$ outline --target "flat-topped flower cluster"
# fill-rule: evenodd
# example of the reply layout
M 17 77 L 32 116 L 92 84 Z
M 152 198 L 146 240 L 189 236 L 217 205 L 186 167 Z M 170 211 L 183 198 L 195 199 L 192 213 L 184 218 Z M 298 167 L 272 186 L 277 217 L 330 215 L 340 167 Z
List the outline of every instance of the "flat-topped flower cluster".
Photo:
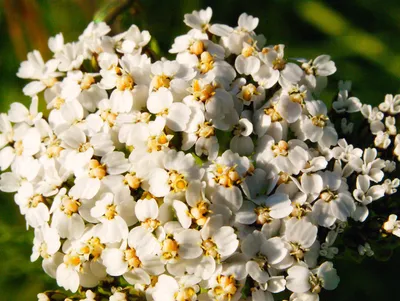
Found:
M 330 260 L 339 252 L 334 243 L 350 218 L 361 222 L 367 220 L 369 204 L 396 192 L 400 180 L 388 178 L 387 174 L 395 170 L 395 162 L 379 156 L 382 149 L 400 157 L 400 137 L 397 133 L 394 116 L 400 112 L 400 96 L 387 96 L 379 108 L 364 105 L 350 93 L 350 83 L 341 81 L 332 113 L 318 97 L 337 67 L 327 54 L 311 60 L 285 58 L 285 45 L 266 46 L 266 38 L 254 32 L 260 20 L 243 12 L 236 27 L 210 23 L 212 10 L 208 8 L 185 15 L 184 21 L 191 29 L 187 34 L 177 37 L 170 50 L 175 59 L 152 60 L 149 55 L 150 34 L 133 25 L 125 32 L 115 36 L 107 36 L 111 28 L 104 23 L 90 23 L 77 42 L 65 43 L 61 33 L 49 39 L 49 47 L 55 56 L 46 63 L 38 51 L 29 52 L 28 60 L 22 63 L 17 76 L 31 80 L 22 91 L 32 99 L 29 108 L 20 103 L 13 103 L 8 113 L 0 116 L 0 190 L 15 193 L 15 200 L 29 227 L 35 230 L 31 261 L 41 258 L 44 271 L 56 280 L 59 286 L 78 294 L 67 300 L 130 300 L 134 296 L 151 301 L 215 300 L 222 301 L 249 300 L 278 300 L 277 294 L 286 291 L 291 301 L 318 301 L 320 290 L 335 290 L 340 280 Z M 340 116 L 361 111 L 368 121 L 377 146 L 361 149 L 342 138 L 353 131 L 353 124 Z M 400 236 L 400 224 L 392 214 L 383 230 Z M 52 300 L 52 293 L 39 294 L 39 300 Z M 359 248 L 361 253 L 372 254 L 368 244 Z M 39 102 L 46 104 L 46 109 L 39 111 Z

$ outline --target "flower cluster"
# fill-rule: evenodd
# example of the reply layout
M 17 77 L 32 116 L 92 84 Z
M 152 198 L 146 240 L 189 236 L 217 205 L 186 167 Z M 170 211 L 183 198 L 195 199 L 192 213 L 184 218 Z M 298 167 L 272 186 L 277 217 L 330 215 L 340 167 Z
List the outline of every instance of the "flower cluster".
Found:
M 339 252 L 333 243 L 346 226 L 347 219 L 364 222 L 369 214 L 369 204 L 396 192 L 400 180 L 386 178 L 385 174 L 395 170 L 395 161 L 380 158 L 380 149 L 392 147 L 391 154 L 400 157 L 400 136 L 396 130 L 394 115 L 400 113 L 400 96 L 388 96 L 378 108 L 362 105 L 358 99 L 350 95 L 350 83 L 340 83 L 337 100 L 333 102 L 334 115 L 318 97 L 337 67 L 327 54 L 311 60 L 291 60 L 285 57 L 285 45 L 265 46 L 267 40 L 254 32 L 260 20 L 243 12 L 236 27 L 210 23 L 212 10 L 208 8 L 185 15 L 184 21 L 191 29 L 187 34 L 177 37 L 169 51 L 175 58 L 152 61 L 149 55 L 150 34 L 133 25 L 124 33 L 108 37 L 110 27 L 103 23 L 90 23 L 77 42 L 65 43 L 61 33 L 49 39 L 49 47 L 55 56 L 46 63 L 38 51 L 29 52 L 27 61 L 22 63 L 17 75 L 30 81 L 22 91 L 32 99 L 29 108 L 20 103 L 13 103 L 8 113 L 0 116 L 0 190 L 15 193 L 15 200 L 29 227 L 35 231 L 31 261 L 41 258 L 44 271 L 57 280 L 58 285 L 79 295 L 73 300 L 128 300 L 132 295 L 151 301 L 215 300 L 222 301 L 249 300 L 277 300 L 276 293 L 286 292 L 291 301 L 318 301 L 320 290 L 334 290 L 340 281 L 330 260 Z M 361 111 L 368 121 L 378 149 L 372 147 L 358 148 L 342 137 L 353 132 L 353 124 L 337 117 Z M 392 214 L 383 230 L 400 236 L 400 224 Z M 359 248 L 360 254 L 374 254 L 367 242 Z M 39 294 L 39 300 L 51 300 L 52 293 Z M 42 113 L 38 109 L 40 101 L 48 106 Z

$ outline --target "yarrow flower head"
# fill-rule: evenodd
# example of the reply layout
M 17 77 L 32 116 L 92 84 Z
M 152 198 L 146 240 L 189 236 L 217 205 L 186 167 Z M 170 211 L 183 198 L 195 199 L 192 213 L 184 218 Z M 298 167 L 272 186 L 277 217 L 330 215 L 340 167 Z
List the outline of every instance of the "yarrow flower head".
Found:
M 387 95 L 378 108 L 364 105 L 350 93 L 350 83 L 342 82 L 332 111 L 319 96 L 337 67 L 329 55 L 321 55 L 313 59 L 292 60 L 286 56 L 284 44 L 266 45 L 265 37 L 255 33 L 259 19 L 243 12 L 236 27 L 212 23 L 212 8 L 184 15 L 184 23 L 191 28 L 187 34 L 176 37 L 170 50 L 174 58 L 155 60 L 148 56 L 151 34 L 133 24 L 127 31 L 110 37 L 110 27 L 104 23 L 90 23 L 77 42 L 65 43 L 62 33 L 50 38 L 49 47 L 54 56 L 46 62 L 38 51 L 30 52 L 16 75 L 31 80 L 22 91 L 32 99 L 29 106 L 14 102 L 7 113 L 0 114 L 0 190 L 15 193 L 15 200 L 29 227 L 35 228 L 31 261 L 41 258 L 44 271 L 65 289 L 82 295 L 80 300 L 132 300 L 131 295 L 144 300 L 220 300 L 274 300 L 274 294 L 286 291 L 291 300 L 318 300 L 320 291 L 335 289 L 340 281 L 336 270 L 326 258 L 333 259 L 339 250 L 334 245 L 336 238 L 352 220 L 362 222 L 368 218 L 371 205 L 397 192 L 400 180 L 386 176 L 397 169 L 395 159 L 400 158 L 400 137 L 397 133 L 395 115 L 400 113 L 399 96 Z M 371 131 L 369 144 L 361 143 L 351 135 L 357 127 L 348 117 L 360 111 L 368 126 L 361 129 Z M 400 236 L 400 224 L 392 213 L 380 229 L 387 235 Z M 368 241 L 363 241 L 356 252 L 370 256 L 374 254 Z M 38 100 L 46 102 L 47 112 L 38 112 Z M 51 293 L 38 294 L 39 300 L 51 300 Z

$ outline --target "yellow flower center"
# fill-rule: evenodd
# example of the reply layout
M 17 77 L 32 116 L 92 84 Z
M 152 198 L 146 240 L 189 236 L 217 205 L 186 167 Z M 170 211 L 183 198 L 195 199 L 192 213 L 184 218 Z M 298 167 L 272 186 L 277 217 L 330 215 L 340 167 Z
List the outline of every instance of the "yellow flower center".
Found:
M 47 86 L 47 88 L 51 88 L 58 81 L 57 78 L 46 78 L 48 79 L 43 79 L 41 80 L 43 84 Z
M 168 183 L 173 191 L 175 192 L 179 192 L 186 191 L 186 189 L 188 185 L 187 181 L 186 181 L 184 176 L 175 171 L 170 171 L 169 174 L 169 178 Z
M 256 207 L 254 210 L 257 216 L 256 223 L 260 225 L 263 225 L 272 221 L 272 219 L 270 216 L 270 208 L 261 206 L 260 207 Z
M 85 246 L 84 245 L 81 249 L 81 252 L 82 254 L 90 256 L 90 260 L 91 259 L 95 261 L 99 259 L 105 247 L 105 245 L 101 243 L 100 239 L 97 237 L 93 237 L 86 241 Z
M 220 255 L 217 250 L 217 245 L 211 240 L 213 239 L 208 239 L 204 241 L 203 240 L 201 247 L 202 248 L 204 253 L 206 256 L 210 256 L 218 260 L 220 259 Z
M 272 63 L 274 71 L 275 70 L 280 70 L 280 71 L 284 69 L 286 64 L 286 61 L 282 58 L 278 58 L 280 57 L 276 58 Z
M 214 180 L 220 185 L 228 188 L 229 187 L 240 184 L 242 180 L 238 172 L 235 170 L 236 166 L 230 167 L 225 166 L 221 165 L 218 164 L 216 167 Z
M 106 166 L 99 163 L 101 162 L 97 161 L 99 160 L 93 159 L 89 161 L 89 176 L 93 178 L 96 178 L 100 180 L 104 178 L 106 176 L 107 172 Z
M 36 208 L 39 204 L 40 203 L 44 203 L 45 199 L 42 195 L 37 195 L 33 196 L 33 197 L 29 199 L 28 206 L 30 208 Z
M 114 126 L 116 119 L 118 115 L 109 111 L 103 111 L 100 115 L 104 122 L 107 122 L 110 127 Z
M 288 154 L 289 146 L 287 142 L 283 140 L 281 140 L 276 144 L 272 145 L 272 150 L 274 154 L 275 157 L 280 156 L 287 156 Z
M 62 150 L 64 150 L 65 149 L 60 146 L 61 141 L 59 139 L 55 139 L 57 140 L 52 141 L 48 146 L 46 150 L 46 153 L 49 158 L 55 158 L 59 157 Z
M 47 245 L 44 241 L 40 246 L 39 251 L 41 257 L 45 259 L 50 257 L 50 256 L 47 251 L 48 249 Z
M 192 299 L 196 294 L 195 290 L 191 287 L 187 287 L 189 288 L 186 288 L 182 291 L 180 291 L 174 294 L 175 300 L 178 301 L 188 301 L 192 300 Z
M 61 109 L 61 108 L 65 102 L 65 99 L 61 98 L 62 97 L 57 96 L 54 101 L 53 103 L 53 107 L 58 110 Z
M 23 154 L 24 148 L 22 140 L 21 140 L 14 142 L 14 149 L 17 156 L 21 156 Z
M 81 152 L 85 152 L 90 148 L 92 147 L 90 143 L 88 142 L 84 142 L 86 143 L 83 143 L 79 146 L 78 151 Z
M 201 55 L 203 53 L 205 46 L 203 42 L 199 40 L 198 40 L 194 42 L 189 48 L 190 53 L 195 54 L 197 56 Z
M 119 76 L 116 81 L 116 88 L 121 91 L 128 90 L 132 90 L 132 89 L 134 85 L 134 80 L 129 74 L 125 74 L 120 76 Z
M 210 122 L 205 122 L 203 123 L 198 125 L 198 129 L 196 133 L 199 137 L 209 138 L 210 137 L 215 135 L 215 129 L 211 124 Z
M 94 85 L 95 81 L 94 77 L 88 74 L 85 74 L 81 82 L 80 81 L 80 86 L 82 90 L 86 90 L 90 88 L 93 83 Z
M 128 262 L 128 266 L 132 269 L 141 267 L 141 263 L 142 264 L 139 258 L 136 253 L 136 250 L 133 248 L 131 248 L 124 251 L 125 260 Z
M 74 267 L 79 266 L 81 264 L 81 260 L 80 256 L 76 255 L 72 255 L 68 254 L 64 256 L 64 263 L 68 266 L 72 265 Z
M 291 256 L 295 257 L 295 258 L 298 262 L 302 260 L 304 258 L 305 252 L 309 251 L 307 250 L 309 249 L 303 249 L 299 244 L 295 243 L 290 243 L 292 249 L 290 253 Z
M 247 101 L 251 101 L 253 96 L 253 95 L 257 95 L 261 94 L 257 91 L 257 87 L 256 86 L 252 84 L 249 84 L 242 87 L 242 96 L 243 100 Z
M 66 196 L 63 196 L 61 203 L 61 209 L 67 216 L 71 216 L 75 213 L 77 213 L 79 208 L 81 205 L 81 203 L 77 200 L 65 195 Z
M 143 227 L 152 231 L 156 230 L 160 225 L 162 223 L 156 219 L 151 219 L 149 218 L 147 219 L 140 224 L 143 226 Z
M 321 191 L 320 198 L 321 199 L 326 202 L 328 203 L 337 198 L 337 195 L 333 192 L 329 190 L 326 190 L 322 192 Z
M 316 275 L 311 275 L 309 278 L 309 282 L 311 285 L 311 292 L 314 293 L 319 294 L 322 288 L 323 280 L 318 278 Z
M 311 119 L 311 120 L 313 124 L 314 125 L 322 128 L 326 126 L 327 122 L 329 119 L 328 117 L 322 114 L 321 115 L 313 116 Z
M 163 149 L 168 147 L 169 146 L 169 142 L 172 138 L 174 136 L 170 135 L 166 135 L 163 133 L 158 136 L 153 136 L 148 138 L 147 145 L 147 151 L 150 153 L 154 151 L 160 151 Z
M 171 79 L 166 75 L 162 74 L 163 75 L 158 75 L 153 78 L 153 86 L 154 90 L 157 90 L 161 88 L 162 87 L 168 88 L 170 87 L 170 83 Z
M 175 240 L 171 238 L 166 238 L 168 239 L 165 239 L 162 245 L 162 257 L 167 260 L 176 258 L 178 254 L 179 245 L 178 244 Z
M 218 296 L 218 298 L 219 296 L 218 300 L 225 300 L 223 299 L 219 299 L 220 298 L 227 298 L 227 300 L 231 300 L 232 296 L 236 294 L 238 287 L 237 281 L 235 279 L 233 275 L 229 276 L 224 276 L 221 275 L 217 276 L 217 281 L 219 285 L 214 288 L 213 290 L 214 294 Z
M 196 207 L 192 207 L 190 210 L 190 214 L 191 216 L 199 226 L 203 226 L 207 220 L 206 215 L 209 211 L 209 205 L 208 203 L 204 201 L 201 201 L 197 203 Z
M 201 73 L 204 74 L 213 69 L 214 65 L 214 59 L 212 55 L 209 52 L 205 51 L 201 53 L 200 58 L 199 66 L 198 67 Z
M 125 175 L 124 179 L 124 183 L 128 185 L 131 189 L 136 190 L 140 187 L 142 180 L 134 174 L 129 173 Z
M 241 53 L 244 57 L 248 57 L 252 56 L 255 50 L 253 46 L 247 46 L 243 48 Z
M 118 216 L 118 211 L 117 213 L 116 205 L 114 204 L 110 205 L 108 205 L 106 211 L 105 215 L 104 215 L 108 220 L 112 220 L 113 219 L 117 216 Z
M 215 95 L 215 89 L 213 85 L 209 84 L 207 84 L 202 87 L 199 81 L 197 80 L 193 80 L 192 86 L 193 90 L 193 96 L 199 101 L 203 102 L 204 103 L 208 101 L 211 97 Z
M 271 108 L 265 108 L 264 111 L 265 114 L 270 116 L 272 122 L 278 122 L 284 120 L 278 112 L 274 107 L 269 107 Z

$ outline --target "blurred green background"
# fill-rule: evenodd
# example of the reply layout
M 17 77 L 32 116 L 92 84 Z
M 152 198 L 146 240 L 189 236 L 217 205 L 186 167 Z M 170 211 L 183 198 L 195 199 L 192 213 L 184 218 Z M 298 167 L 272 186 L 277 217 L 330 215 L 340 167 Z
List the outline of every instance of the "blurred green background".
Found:
M 353 81 L 353 91 L 364 103 L 379 104 L 386 93 L 399 94 L 400 64 L 400 0 L 309 1 L 269 0 L 253 1 L 207 1 L 203 0 L 179 1 L 142 0 L 133 2 L 114 19 L 112 30 L 116 33 L 128 28 L 133 23 L 149 31 L 159 44 L 162 54 L 166 55 L 174 37 L 187 31 L 183 21 L 183 15 L 193 10 L 211 6 L 214 12 L 213 21 L 234 26 L 240 13 L 246 12 L 260 18 L 260 23 L 257 32 L 267 36 L 267 44 L 282 43 L 286 45 L 287 56 L 313 58 L 320 54 L 330 54 L 338 67 L 337 73 L 331 77 L 330 86 L 322 97 L 329 102 L 335 95 L 337 81 L 341 79 Z M 10 103 L 16 101 L 28 103 L 29 99 L 23 95 L 21 90 L 25 82 L 15 76 L 21 61 L 26 59 L 27 52 L 37 48 L 47 60 L 50 54 L 46 39 L 62 31 L 66 41 L 74 41 L 95 15 L 99 17 L 112 13 L 111 1 L 79 0 L 0 0 L 0 111 L 7 111 Z M 23 301 L 36 300 L 36 294 L 50 288 L 56 288 L 55 281 L 46 276 L 42 270 L 40 262 L 30 263 L 29 258 L 31 251 L 33 232 L 25 230 L 25 224 L 11 196 L 0 193 L 0 301 Z M 342 281 L 338 289 L 322 296 L 322 301 L 334 300 L 349 301 L 373 301 L 386 299 L 398 300 L 398 277 L 396 267 L 400 265 L 400 252 L 396 253 L 389 262 L 377 262 L 372 259 L 365 260 L 360 264 L 337 260 L 336 265 Z

